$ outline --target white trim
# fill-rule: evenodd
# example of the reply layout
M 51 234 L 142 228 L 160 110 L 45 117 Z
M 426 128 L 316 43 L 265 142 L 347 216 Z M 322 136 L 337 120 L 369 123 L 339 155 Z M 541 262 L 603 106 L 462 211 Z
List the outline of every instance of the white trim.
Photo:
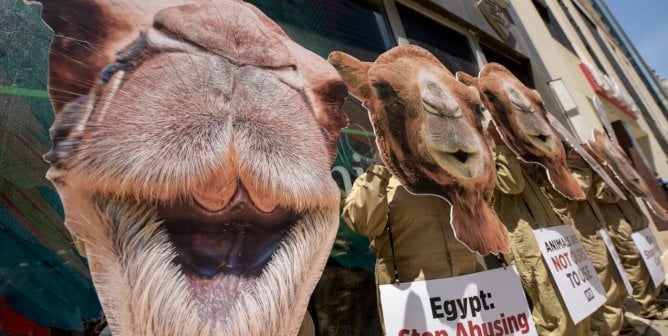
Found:
M 389 27 L 397 45 L 406 45 L 410 44 L 406 36 L 406 34 L 397 9 L 394 0 L 382 0 L 382 4 L 386 15 Z
M 474 54 L 475 60 L 479 69 L 482 69 L 483 66 L 488 63 L 487 59 L 482 50 L 477 34 L 473 30 L 469 30 L 466 35 L 470 48 Z M 478 74 L 470 74 L 476 76 Z

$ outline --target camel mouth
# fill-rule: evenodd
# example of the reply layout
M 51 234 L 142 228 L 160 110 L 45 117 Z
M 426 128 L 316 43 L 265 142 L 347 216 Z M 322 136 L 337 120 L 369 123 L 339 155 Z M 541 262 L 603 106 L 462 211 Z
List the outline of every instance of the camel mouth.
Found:
M 552 135 L 540 132 L 537 134 L 529 134 L 528 137 L 530 142 L 541 150 L 548 153 L 555 151 L 555 143 L 554 139 Z
M 473 178 L 480 175 L 483 171 L 484 165 L 480 152 L 472 152 L 459 149 L 455 151 L 436 151 L 436 155 L 435 158 L 439 165 L 451 174 L 463 178 Z
M 221 210 L 212 213 L 192 200 L 188 200 L 159 204 L 158 215 L 162 220 L 177 255 L 172 262 L 179 266 L 186 277 L 209 279 L 219 275 L 233 275 L 245 277 L 258 277 L 292 226 L 304 216 L 279 205 L 270 212 L 263 212 L 254 205 L 244 190 L 240 189 L 229 204 Z
M 467 160 L 472 156 L 470 153 L 465 152 L 461 150 L 458 151 L 450 154 L 453 157 L 459 161 L 463 164 L 466 164 Z
M 540 134 L 534 137 L 539 140 L 541 142 L 546 143 L 548 138 L 550 137 L 548 135 Z
M 459 118 L 463 116 L 463 112 L 462 112 L 460 107 L 456 105 L 452 106 L 448 106 L 444 104 L 433 103 L 427 100 L 423 99 L 422 101 L 422 105 L 425 111 L 430 114 L 436 116 L 443 118 Z

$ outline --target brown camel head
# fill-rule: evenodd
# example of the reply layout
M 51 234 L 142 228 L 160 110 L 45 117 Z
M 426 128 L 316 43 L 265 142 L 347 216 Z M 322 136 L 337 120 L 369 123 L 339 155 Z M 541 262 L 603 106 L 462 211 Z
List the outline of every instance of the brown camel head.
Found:
M 503 140 L 523 161 L 536 163 L 546 168 L 548 177 L 555 189 L 569 199 L 584 200 L 585 194 L 576 181 L 571 175 L 566 162 L 566 152 L 557 134 L 551 126 L 547 119 L 547 113 L 542 98 L 538 92 L 527 87 L 509 71 L 501 65 L 496 63 L 489 63 L 481 69 L 478 79 L 478 86 L 483 102 L 491 114 L 493 121 Z
M 67 228 L 85 243 L 93 281 L 114 335 L 295 335 L 301 323 L 309 297 L 325 265 L 338 225 L 339 190 L 330 175 L 338 133 L 347 120 L 341 109 L 348 90 L 334 68 L 323 59 L 292 42 L 280 28 L 256 8 L 241 1 L 133 0 L 74 0 L 65 5 L 58 1 L 42 0 L 43 19 L 56 32 L 49 58 L 49 88 L 57 117 L 52 129 L 53 148 L 44 157 L 51 165 L 47 175 L 57 189 L 64 204 Z
M 602 165 L 607 166 L 613 173 L 624 187 L 630 191 L 635 196 L 641 198 L 656 215 L 665 220 L 668 220 L 668 212 L 656 201 L 644 179 L 639 174 L 632 165 L 630 161 L 621 147 L 610 140 L 607 136 L 597 129 L 593 129 L 593 138 L 588 143 L 596 154 L 596 158 L 600 160 Z
M 470 248 L 482 254 L 495 253 L 508 250 L 505 228 L 490 207 L 495 178 L 495 171 L 492 153 L 482 126 L 482 105 L 477 89 L 458 82 L 449 70 L 427 51 L 417 46 L 400 46 L 385 52 L 373 62 L 362 62 L 349 55 L 339 52 L 330 53 L 329 59 L 348 85 L 350 94 L 361 100 L 369 111 L 381 157 L 387 166 L 409 191 L 418 194 L 433 194 L 447 199 L 452 206 L 451 222 L 457 237 Z

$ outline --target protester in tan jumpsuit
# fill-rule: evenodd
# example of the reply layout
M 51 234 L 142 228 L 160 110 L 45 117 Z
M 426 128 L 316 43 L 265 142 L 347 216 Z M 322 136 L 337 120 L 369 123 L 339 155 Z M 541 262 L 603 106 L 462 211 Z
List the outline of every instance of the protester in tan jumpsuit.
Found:
M 587 195 L 587 199 L 583 201 L 568 200 L 550 186 L 541 188 L 545 193 L 553 209 L 561 221 L 572 226 L 577 233 L 602 283 L 607 295 L 607 300 L 600 308 L 591 315 L 591 329 L 599 335 L 639 335 L 626 319 L 624 315 L 624 305 L 626 294 L 623 283 L 604 242 L 598 231 L 607 227 L 604 216 L 594 200 L 592 185 L 594 174 L 591 168 L 577 153 L 572 151 L 569 155 L 568 164 L 573 176 Z
M 555 214 L 540 187 L 549 185 L 543 167 L 533 164 L 520 163 L 516 155 L 506 145 L 497 145 L 496 150 L 497 180 L 494 206 L 495 210 L 509 231 L 511 244 L 511 252 L 503 255 L 507 262 L 517 267 L 523 286 L 533 305 L 532 313 L 539 335 L 561 335 L 565 336 L 578 335 L 591 335 L 589 317 L 574 325 L 560 296 L 555 283 L 542 257 L 541 252 L 532 230 L 544 227 L 556 226 L 564 224 Z
M 450 205 L 444 200 L 438 197 L 427 195 L 415 195 L 410 193 L 392 176 L 387 168 L 379 165 L 372 165 L 367 172 L 356 179 L 351 191 L 346 200 L 342 216 L 347 225 L 353 230 L 370 238 L 371 242 L 370 248 L 377 254 L 375 274 L 377 285 L 389 284 L 395 282 L 393 260 L 396 262 L 396 270 L 400 282 L 444 278 L 473 273 L 484 270 L 474 253 L 456 239 L 450 223 Z M 392 230 L 393 244 L 390 243 L 388 227 Z M 381 317 L 382 313 L 379 301 L 378 307 Z M 390 245 L 394 245 L 394 254 Z
M 633 298 L 640 306 L 640 313 L 643 318 L 664 320 L 668 319 L 668 312 L 656 298 L 662 293 L 663 286 L 656 287 L 653 283 L 649 273 L 643 262 L 639 251 L 631 237 L 631 233 L 647 228 L 649 224 L 649 220 L 639 207 L 637 202 L 632 194 L 624 190 L 626 200 L 623 200 L 612 191 L 600 178 L 595 178 L 595 199 L 607 223 L 607 227 L 614 244 L 618 252 L 624 268 L 634 291 Z

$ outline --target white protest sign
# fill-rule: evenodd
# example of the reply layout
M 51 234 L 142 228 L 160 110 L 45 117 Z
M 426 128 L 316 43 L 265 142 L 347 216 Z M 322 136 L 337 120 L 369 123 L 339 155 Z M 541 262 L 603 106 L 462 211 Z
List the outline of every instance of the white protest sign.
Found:
M 606 292 L 582 244 L 578 239 L 572 227 L 567 225 L 552 227 L 534 230 L 535 236 L 541 249 L 543 257 L 550 271 L 573 322 L 577 323 L 588 316 L 606 302 L 607 297 Z
M 631 236 L 640 253 L 656 287 L 657 287 L 663 284 L 665 279 L 665 273 L 662 266 L 660 249 L 658 247 L 650 228 L 649 227 L 632 234 Z
M 516 270 L 513 266 L 458 277 L 379 286 L 386 336 L 455 336 L 500 335 L 537 335 L 525 296 Z
M 622 265 L 621 260 L 610 236 L 606 229 L 600 229 L 599 233 L 603 240 L 611 256 L 625 287 L 628 294 L 630 297 L 633 293 L 633 289 Z

